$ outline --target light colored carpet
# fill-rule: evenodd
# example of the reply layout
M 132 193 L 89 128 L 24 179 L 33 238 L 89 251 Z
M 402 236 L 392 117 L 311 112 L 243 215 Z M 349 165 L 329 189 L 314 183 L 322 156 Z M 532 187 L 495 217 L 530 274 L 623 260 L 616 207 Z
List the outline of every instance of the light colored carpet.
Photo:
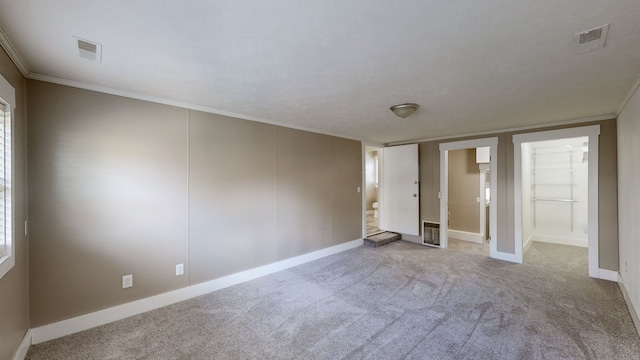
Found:
M 471 254 L 480 255 L 485 257 L 489 257 L 490 252 L 489 248 L 491 243 L 485 241 L 484 243 L 476 243 L 450 238 L 448 240 L 448 249 L 452 250 L 459 251 Z
M 246 283 L 100 327 L 31 347 L 27 359 L 418 359 L 639 359 L 640 341 L 617 284 L 586 277 L 580 249 L 535 243 L 524 265 L 516 265 L 479 256 L 398 241 L 377 249 L 360 247 Z M 557 260 L 563 251 L 570 260 Z

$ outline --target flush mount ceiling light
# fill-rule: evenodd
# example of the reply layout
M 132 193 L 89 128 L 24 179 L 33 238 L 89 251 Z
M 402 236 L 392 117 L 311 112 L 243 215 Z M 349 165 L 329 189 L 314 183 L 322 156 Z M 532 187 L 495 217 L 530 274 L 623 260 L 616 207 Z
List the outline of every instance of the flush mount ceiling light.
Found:
M 404 119 L 405 118 L 409 116 L 413 113 L 418 109 L 419 105 L 418 105 L 414 103 L 405 103 L 403 104 L 395 105 L 390 107 L 390 110 L 397 116 Z

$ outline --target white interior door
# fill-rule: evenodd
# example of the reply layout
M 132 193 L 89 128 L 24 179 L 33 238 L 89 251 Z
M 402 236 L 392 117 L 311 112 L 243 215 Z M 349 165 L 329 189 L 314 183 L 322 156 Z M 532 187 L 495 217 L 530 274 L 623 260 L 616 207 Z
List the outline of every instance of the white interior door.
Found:
M 383 185 L 384 200 L 382 204 L 384 226 L 384 230 L 392 231 L 410 235 L 419 235 L 419 177 L 418 144 L 399 146 L 383 148 L 384 159 L 383 166 Z

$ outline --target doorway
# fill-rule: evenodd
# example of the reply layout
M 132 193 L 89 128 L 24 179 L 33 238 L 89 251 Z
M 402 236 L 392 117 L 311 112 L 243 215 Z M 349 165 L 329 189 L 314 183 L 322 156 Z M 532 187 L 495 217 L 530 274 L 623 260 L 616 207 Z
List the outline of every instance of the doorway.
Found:
M 471 232 L 451 230 L 458 237 L 467 237 L 467 240 L 483 242 L 485 238 L 483 228 L 480 222 L 480 218 L 484 220 L 487 215 L 486 208 L 485 194 L 489 194 L 488 211 L 489 225 L 488 223 L 490 241 L 488 255 L 493 258 L 501 258 L 497 250 L 497 208 L 496 204 L 497 182 L 497 153 L 498 137 L 445 143 L 441 143 L 439 147 L 440 151 L 440 247 L 445 248 L 449 247 L 450 229 L 450 220 L 449 211 L 452 204 L 450 199 L 449 164 L 450 152 L 461 150 L 481 148 L 488 149 L 489 158 L 486 165 L 473 164 L 475 173 L 473 189 L 478 194 L 477 198 L 472 199 L 472 211 L 477 214 L 478 230 Z M 489 186 L 485 189 L 487 177 Z M 481 174 L 485 176 L 483 183 Z M 483 211 L 485 216 L 480 215 Z
M 598 254 L 598 144 L 599 126 L 589 126 L 514 135 L 514 204 L 515 250 L 516 262 L 522 263 L 524 254 L 535 241 L 587 247 L 588 273 L 590 277 L 599 277 Z
M 365 212 L 365 235 L 369 236 L 377 233 L 382 232 L 381 211 L 381 191 L 382 149 L 377 147 L 369 146 L 365 146 L 365 202 L 364 206 Z
M 485 180 L 489 172 L 489 153 L 487 152 L 486 160 L 481 158 L 483 148 L 471 148 L 467 149 L 450 150 L 448 156 L 448 248 L 466 253 L 489 257 L 489 238 L 485 232 L 487 214 L 490 202 L 486 201 L 487 190 L 486 186 L 491 184 Z

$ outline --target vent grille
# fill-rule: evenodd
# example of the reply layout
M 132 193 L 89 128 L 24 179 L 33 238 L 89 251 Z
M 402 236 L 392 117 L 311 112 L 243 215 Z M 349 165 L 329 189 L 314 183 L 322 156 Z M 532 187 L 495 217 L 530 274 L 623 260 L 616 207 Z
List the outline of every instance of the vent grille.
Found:
M 80 57 L 95 62 L 101 62 L 102 58 L 101 59 L 102 46 L 101 44 L 90 41 L 76 37 L 73 38 L 77 41 L 77 46 L 78 52 Z
M 97 44 L 92 43 L 82 40 L 77 39 L 78 44 L 78 48 L 81 50 L 83 50 L 94 53 L 97 53 Z
M 578 54 L 589 52 L 604 48 L 606 40 L 609 24 L 605 24 L 605 25 L 591 29 L 575 34 L 574 38 L 575 45 L 576 43 L 575 52 Z
M 599 40 L 602 34 L 602 30 L 603 29 L 599 28 L 587 32 L 585 33 L 581 33 L 579 43 L 582 44 L 592 41 Z

